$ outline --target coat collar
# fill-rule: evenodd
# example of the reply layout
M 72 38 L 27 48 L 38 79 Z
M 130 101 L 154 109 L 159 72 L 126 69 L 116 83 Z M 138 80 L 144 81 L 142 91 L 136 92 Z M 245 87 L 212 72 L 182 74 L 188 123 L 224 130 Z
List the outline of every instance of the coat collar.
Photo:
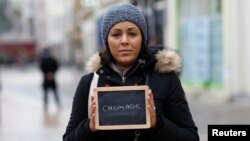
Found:
M 155 65 L 155 70 L 160 73 L 165 73 L 173 71 L 178 72 L 180 71 L 180 68 L 181 64 L 179 55 L 174 51 L 172 50 L 160 50 L 155 54 L 155 58 L 157 61 Z M 100 69 L 101 67 L 101 61 L 100 57 L 98 53 L 92 55 L 88 61 L 86 65 L 86 70 L 89 72 L 94 72 Z

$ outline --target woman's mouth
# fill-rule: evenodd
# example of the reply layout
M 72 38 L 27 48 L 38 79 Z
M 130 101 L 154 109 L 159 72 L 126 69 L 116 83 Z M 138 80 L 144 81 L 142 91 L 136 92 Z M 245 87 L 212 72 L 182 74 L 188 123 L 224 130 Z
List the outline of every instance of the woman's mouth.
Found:
M 128 53 L 132 52 L 132 50 L 126 49 L 122 49 L 117 51 L 120 53 Z

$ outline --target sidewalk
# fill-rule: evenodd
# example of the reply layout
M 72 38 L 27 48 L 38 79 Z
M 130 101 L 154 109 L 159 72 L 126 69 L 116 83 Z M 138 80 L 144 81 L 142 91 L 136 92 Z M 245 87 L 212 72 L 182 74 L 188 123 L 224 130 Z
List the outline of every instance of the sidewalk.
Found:
M 19 140 L 26 141 L 58 141 L 62 140 L 62 136 L 64 132 L 66 125 L 68 121 L 68 115 L 69 117 L 68 111 L 63 110 L 58 112 L 55 107 L 47 113 L 43 112 L 42 103 L 40 100 L 35 100 L 26 96 L 22 96 L 18 94 L 9 93 L 2 95 L 2 110 L 0 130 L 0 140 L 3 141 L 21 141 Z
M 198 95 L 188 94 L 190 95 L 188 98 L 190 109 L 192 113 L 193 117 L 194 120 L 198 128 L 199 133 L 200 137 L 200 141 L 207 141 L 207 129 L 208 125 L 213 124 L 219 124 L 217 125 L 224 124 L 229 124 L 227 125 L 234 124 L 250 124 L 250 105 L 245 103 L 231 103 L 233 102 L 217 99 L 215 97 L 204 93 L 197 96 Z
M 71 68 L 61 68 L 59 71 L 57 76 L 59 89 L 60 98 L 64 107 L 60 110 L 57 109 L 54 98 L 51 94 L 49 97 L 49 111 L 45 113 L 43 109 L 42 92 L 41 86 L 42 78 L 40 73 L 37 68 L 34 67 L 32 68 L 19 69 L 15 68 L 3 68 L 1 71 L 2 78 L 3 88 L 0 94 L 0 141 L 61 141 L 63 133 L 64 133 L 69 119 L 72 101 L 75 89 L 80 78 L 81 74 L 75 70 Z

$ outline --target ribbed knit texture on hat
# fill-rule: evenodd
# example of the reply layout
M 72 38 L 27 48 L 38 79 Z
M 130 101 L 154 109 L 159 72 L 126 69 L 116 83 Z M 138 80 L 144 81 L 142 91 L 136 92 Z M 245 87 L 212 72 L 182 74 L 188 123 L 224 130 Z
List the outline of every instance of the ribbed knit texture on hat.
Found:
M 144 42 L 146 43 L 147 39 L 147 27 L 145 19 L 141 12 L 139 11 L 137 7 L 131 4 L 116 4 L 109 8 L 109 9 L 106 13 L 103 18 L 101 30 L 102 38 L 103 43 L 106 45 L 108 34 L 113 25 L 114 25 L 117 23 L 124 21 L 128 21 L 132 22 L 138 26 L 141 31 L 144 38 Z

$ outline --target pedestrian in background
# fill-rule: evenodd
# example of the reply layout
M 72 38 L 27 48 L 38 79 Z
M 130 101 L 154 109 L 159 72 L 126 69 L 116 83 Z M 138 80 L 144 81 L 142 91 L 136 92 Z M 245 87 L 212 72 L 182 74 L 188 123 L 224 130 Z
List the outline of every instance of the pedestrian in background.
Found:
M 58 62 L 57 60 L 51 51 L 51 49 L 49 48 L 45 48 L 43 52 L 41 57 L 40 64 L 40 68 L 43 74 L 43 82 L 42 86 L 43 90 L 43 94 L 44 110 L 47 111 L 48 109 L 48 94 L 50 89 L 54 95 L 56 103 L 59 109 L 61 108 L 61 105 L 59 97 L 57 88 L 57 84 L 55 76 L 59 66 L 58 67 Z
M 163 50 L 147 46 L 147 26 L 144 17 L 136 7 L 130 4 L 123 4 L 121 5 L 115 5 L 110 8 L 104 16 L 102 26 L 102 39 L 106 49 L 93 57 L 90 63 L 92 72 L 82 77 L 78 85 L 73 101 L 71 116 L 65 133 L 63 136 L 63 141 L 199 141 L 198 132 L 189 109 L 187 100 L 179 79 L 176 73 L 180 67 L 179 56 L 173 51 L 167 50 Z M 90 94 L 94 93 L 90 89 L 92 79 L 95 74 L 99 75 L 97 83 L 97 87 L 114 86 L 129 86 L 148 85 L 150 89 L 147 98 L 148 103 L 147 107 L 149 112 L 151 125 L 149 129 L 113 130 L 97 130 L 95 126 L 95 117 L 96 99 Z

